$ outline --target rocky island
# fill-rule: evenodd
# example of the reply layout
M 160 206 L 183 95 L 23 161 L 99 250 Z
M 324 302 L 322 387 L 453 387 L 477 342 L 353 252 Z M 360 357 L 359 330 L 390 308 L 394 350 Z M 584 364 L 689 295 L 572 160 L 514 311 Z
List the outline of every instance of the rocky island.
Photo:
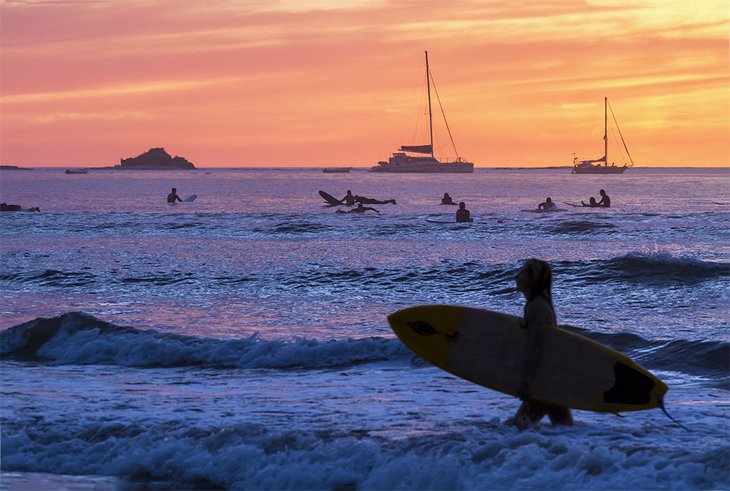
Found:
M 123 170 L 182 170 L 195 169 L 196 167 L 185 158 L 177 156 L 173 157 L 162 148 L 152 148 L 139 156 L 119 160 L 121 164 L 113 168 Z

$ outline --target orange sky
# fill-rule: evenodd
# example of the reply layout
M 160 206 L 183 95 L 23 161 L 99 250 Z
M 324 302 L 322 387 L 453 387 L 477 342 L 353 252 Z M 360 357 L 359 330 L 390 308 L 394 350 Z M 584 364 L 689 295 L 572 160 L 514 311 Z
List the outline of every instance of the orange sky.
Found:
M 729 10 L 725 0 L 553 0 L 498 1 L 334 0 L 154 0 L 8 0 L 0 5 L 0 163 L 32 166 L 110 166 L 157 145 L 200 166 L 367 166 L 385 158 L 401 144 L 428 143 L 416 135 L 425 82 L 423 51 L 428 48 L 432 71 L 459 153 L 479 167 L 567 165 L 575 152 L 584 159 L 602 156 L 603 96 L 608 96 L 634 160 L 641 166 L 692 165 L 730 165 L 730 95 Z M 449 141 L 444 128 L 436 124 L 437 142 Z M 438 145 L 437 157 L 453 157 L 449 147 Z M 618 164 L 622 157 L 610 150 Z

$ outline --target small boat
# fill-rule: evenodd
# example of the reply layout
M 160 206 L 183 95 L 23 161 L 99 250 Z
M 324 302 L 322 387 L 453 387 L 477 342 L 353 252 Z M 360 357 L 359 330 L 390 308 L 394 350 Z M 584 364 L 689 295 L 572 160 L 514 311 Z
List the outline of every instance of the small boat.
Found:
M 334 168 L 324 168 L 321 172 L 328 173 L 346 173 L 350 172 L 351 168 L 352 167 L 338 167 Z
M 474 173 L 474 164 L 459 157 L 447 122 L 446 126 L 452 145 L 457 156 L 456 160 L 449 162 L 441 162 L 435 158 L 433 143 L 433 122 L 431 106 L 431 83 L 432 79 L 429 68 L 428 53 L 426 50 L 426 74 L 428 101 L 429 131 L 430 145 L 411 145 L 399 147 L 399 151 L 392 154 L 388 161 L 381 161 L 370 169 L 370 172 L 409 173 Z M 445 122 L 445 115 L 439 99 L 439 105 Z M 421 156 L 409 155 L 409 153 L 421 154 Z M 431 154 L 428 156 L 422 156 L 424 154 Z
M 65 170 L 65 174 L 87 174 L 89 171 L 88 167 L 83 169 L 67 169 Z
M 614 162 L 608 165 L 608 143 L 607 124 L 608 120 L 607 115 L 608 107 L 607 97 L 604 98 L 604 154 L 601 158 L 592 160 L 585 160 L 579 161 L 574 153 L 572 174 L 623 174 L 628 168 L 634 164 L 614 116 L 614 121 L 623 145 L 629 160 L 629 164 L 625 164 L 622 166 L 616 166 Z

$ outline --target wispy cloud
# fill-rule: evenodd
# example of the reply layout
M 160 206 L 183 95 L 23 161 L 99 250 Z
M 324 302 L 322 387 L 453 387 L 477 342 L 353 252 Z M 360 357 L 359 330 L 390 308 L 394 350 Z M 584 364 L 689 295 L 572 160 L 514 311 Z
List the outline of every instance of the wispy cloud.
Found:
M 478 165 L 555 163 L 575 144 L 569 136 L 586 132 L 595 125 L 597 106 L 605 95 L 621 102 L 622 116 L 652 163 L 673 162 L 702 135 L 702 162 L 728 162 L 730 90 L 729 12 L 725 1 L 607 0 L 455 0 L 450 2 L 399 0 L 234 0 L 157 2 L 151 0 L 109 1 L 11 1 L 0 3 L 0 99 L 3 159 L 22 157 L 21 135 L 59 136 L 48 152 L 63 158 L 63 137 L 83 129 L 114 146 L 120 138 L 128 148 L 141 136 L 170 140 L 177 138 L 207 154 L 205 162 L 240 162 L 268 155 L 272 162 L 361 163 L 384 158 L 401 136 L 404 114 L 412 112 L 423 78 L 423 49 L 430 49 L 434 76 L 460 146 Z M 261 145 L 239 142 L 241 133 L 257 139 Z M 325 154 L 316 145 L 327 145 Z

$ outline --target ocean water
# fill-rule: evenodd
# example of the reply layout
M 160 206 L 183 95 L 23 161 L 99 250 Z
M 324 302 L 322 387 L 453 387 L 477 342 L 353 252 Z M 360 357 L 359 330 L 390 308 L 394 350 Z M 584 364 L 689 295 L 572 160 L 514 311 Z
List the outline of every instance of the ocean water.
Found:
M 534 170 L 480 169 L 472 175 L 381 175 L 355 170 L 347 174 L 325 174 L 315 169 L 204 169 L 187 172 L 124 172 L 105 170 L 70 176 L 57 169 L 0 172 L 0 201 L 40 207 L 41 213 L 0 213 L 0 306 L 1 488 L 26 490 L 40 483 L 58 489 L 322 489 L 327 490 L 442 489 L 730 489 L 730 288 L 730 169 L 635 169 L 619 176 L 574 176 L 566 169 Z M 524 301 L 514 288 L 515 271 L 530 256 L 550 261 L 554 269 L 558 322 L 628 354 L 668 384 L 667 409 L 689 432 L 656 410 L 615 415 L 576 411 L 574 428 L 555 428 L 546 423 L 522 433 L 504 423 L 518 407 L 517 399 L 460 380 L 413 355 L 391 332 L 385 316 L 407 306 L 438 303 L 481 307 L 520 315 Z M 339 214 L 322 204 L 318 189 L 341 198 L 347 189 L 364 196 L 398 200 L 396 205 L 371 205 L 381 213 Z M 437 224 L 425 218 L 450 216 L 456 208 L 438 205 L 444 192 L 466 203 L 476 221 L 470 224 Z M 611 209 L 575 208 L 562 203 L 586 201 L 603 187 L 613 199 Z M 168 205 L 164 199 L 172 186 L 183 198 L 197 193 L 195 202 Z M 532 212 L 549 195 L 563 211 L 551 213 Z

